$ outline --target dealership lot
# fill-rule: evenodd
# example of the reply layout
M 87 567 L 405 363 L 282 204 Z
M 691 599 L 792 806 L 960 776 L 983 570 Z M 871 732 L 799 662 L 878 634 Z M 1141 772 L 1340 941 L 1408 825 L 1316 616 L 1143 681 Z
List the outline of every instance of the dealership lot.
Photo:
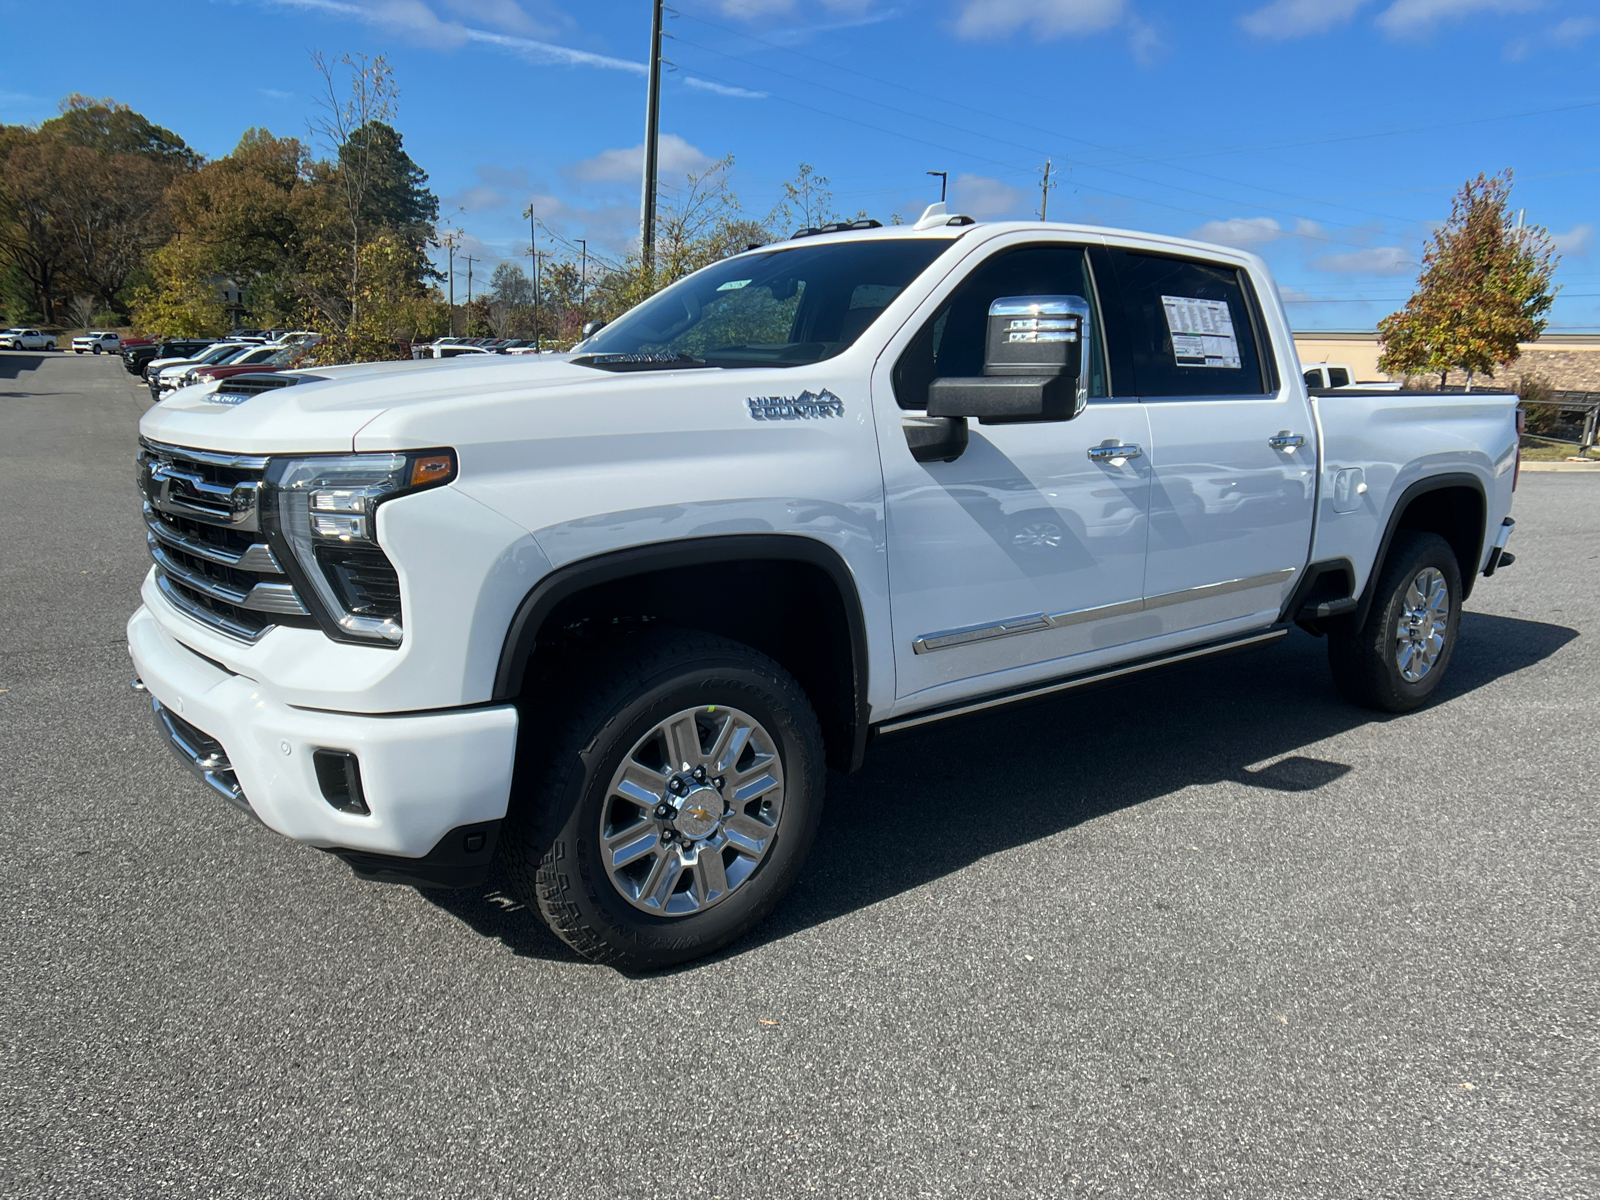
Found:
M 0 353 L 0 743 L 4 904 L 0 975 L 6 1066 L 0 1077 L 0 1193 L 33 1196 L 850 1196 L 1573 1196 L 1599 1189 L 1596 755 L 1600 755 L 1600 481 L 1572 473 L 1525 474 L 1517 498 L 1516 565 L 1475 592 L 1443 697 L 1420 715 L 1389 720 L 1343 706 L 1333 692 L 1318 642 L 1297 632 L 1283 646 L 878 745 L 861 774 L 831 780 L 823 834 L 797 889 L 766 925 L 720 958 L 666 975 L 634 978 L 575 960 L 504 889 L 435 894 L 358 882 L 338 860 L 284 841 L 207 795 L 158 743 L 145 701 L 131 692 L 123 629 L 147 565 L 131 459 L 145 391 L 114 359 Z

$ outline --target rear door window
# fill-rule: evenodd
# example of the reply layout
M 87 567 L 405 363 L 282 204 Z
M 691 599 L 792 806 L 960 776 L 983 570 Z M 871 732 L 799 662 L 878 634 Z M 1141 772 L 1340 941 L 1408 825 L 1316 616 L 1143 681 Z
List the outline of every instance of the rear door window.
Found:
M 1338 388 L 1347 387 L 1351 382 L 1349 373 L 1346 369 L 1338 367 L 1332 367 L 1328 369 L 1329 383 L 1329 388 Z
M 1130 341 L 1137 392 L 1141 397 L 1241 396 L 1267 394 L 1273 377 L 1258 349 L 1260 323 L 1252 289 L 1237 267 L 1115 248 L 1111 249 L 1125 332 Z

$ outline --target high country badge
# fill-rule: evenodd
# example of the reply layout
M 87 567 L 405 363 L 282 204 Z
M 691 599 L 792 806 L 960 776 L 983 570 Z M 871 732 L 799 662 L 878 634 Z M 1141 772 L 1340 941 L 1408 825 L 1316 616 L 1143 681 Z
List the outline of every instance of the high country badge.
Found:
M 758 421 L 817 419 L 844 416 L 844 407 L 841 399 L 826 388 L 819 392 L 804 391 L 797 397 L 769 396 L 747 398 L 751 417 Z

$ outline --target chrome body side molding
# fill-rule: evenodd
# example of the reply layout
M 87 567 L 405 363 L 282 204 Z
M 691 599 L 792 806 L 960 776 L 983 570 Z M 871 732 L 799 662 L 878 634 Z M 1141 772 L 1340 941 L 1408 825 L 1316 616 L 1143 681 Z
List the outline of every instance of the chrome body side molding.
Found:
M 1054 614 L 1033 614 L 990 624 L 923 635 L 912 641 L 915 653 L 920 654 L 1027 633 L 1066 627 L 1091 621 L 1111 618 L 1286 582 L 1298 568 L 1291 567 L 1254 576 L 1220 582 L 1137 600 Z
M 1216 654 L 1277 641 L 1287 635 L 1287 629 L 1273 629 L 1085 674 L 922 712 L 891 720 L 875 727 L 877 734 L 890 734 L 1014 703 L 1043 697 L 1159 667 Z

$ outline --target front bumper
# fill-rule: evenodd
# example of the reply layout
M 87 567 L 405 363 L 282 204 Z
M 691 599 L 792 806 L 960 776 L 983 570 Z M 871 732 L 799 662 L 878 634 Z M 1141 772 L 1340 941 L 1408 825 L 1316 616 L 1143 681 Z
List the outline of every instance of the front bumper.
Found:
M 328 712 L 293 707 L 275 700 L 260 683 L 225 670 L 180 644 L 141 606 L 128 623 L 129 651 L 168 742 L 221 797 L 252 812 L 264 825 L 291 839 L 351 856 L 422 860 L 437 854 L 447 836 L 466 827 L 499 822 L 506 815 L 517 736 L 517 713 L 510 705 L 384 716 Z M 369 814 L 340 811 L 325 799 L 312 760 L 315 749 L 342 750 L 356 755 Z M 485 860 L 493 852 L 493 837 L 483 847 Z

